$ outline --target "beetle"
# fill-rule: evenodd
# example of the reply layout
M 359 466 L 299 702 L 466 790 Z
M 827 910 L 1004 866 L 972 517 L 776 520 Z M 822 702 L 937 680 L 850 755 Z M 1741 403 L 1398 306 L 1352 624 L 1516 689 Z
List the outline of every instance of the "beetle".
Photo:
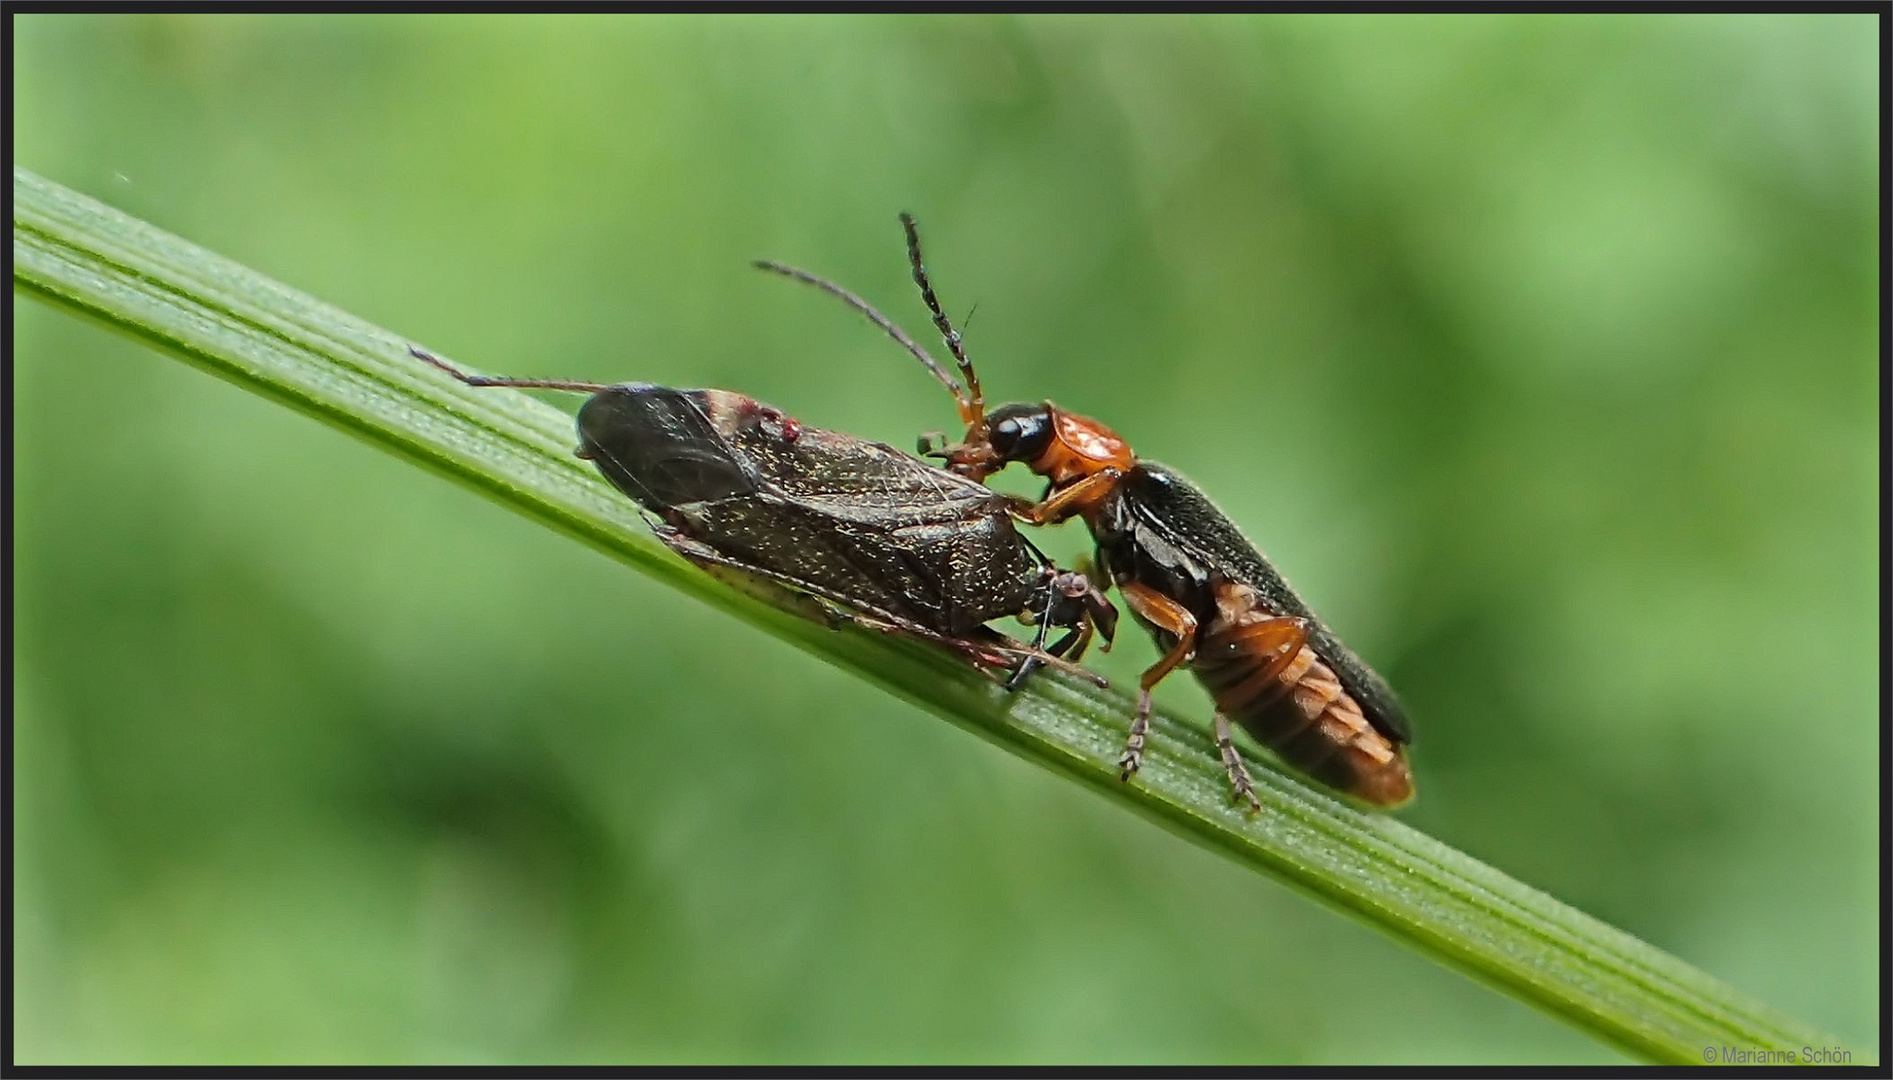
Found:
M 416 347 L 411 354 L 470 386 L 564 390 L 590 394 L 577 414 L 578 457 L 592 461 L 604 477 L 648 512 L 658 539 L 697 566 L 747 574 L 828 601 L 857 622 L 944 645 L 984 667 L 1012 669 L 1007 687 L 1014 690 L 1039 666 L 1052 661 L 1102 684 L 1102 679 L 1074 667 L 1095 632 L 1109 641 L 1114 634 L 1117 610 L 1083 574 L 1060 570 L 1017 530 L 1004 498 L 974 480 L 940 469 L 881 444 L 800 423 L 780 410 L 735 392 L 713 389 L 684 390 L 637 382 L 611 384 L 471 375 Z M 1036 640 L 1027 648 L 984 625 L 1010 615 L 1036 625 Z M 1066 630 L 1058 641 L 1045 645 L 1051 629 Z
M 1289 763 L 1330 787 L 1377 806 L 1396 807 L 1413 797 L 1412 775 L 1405 748 L 1412 740 L 1405 710 L 1389 686 L 1314 614 L 1261 552 L 1199 488 L 1170 467 L 1136 456 L 1128 442 L 1101 423 L 1046 403 L 1010 403 L 988 410 L 976 372 L 930 283 L 913 217 L 901 214 L 913 278 L 964 384 L 857 296 L 811 273 L 765 259 L 755 265 L 821 288 L 854 307 L 895 338 L 954 395 L 966 435 L 950 446 L 937 435 L 922 436 L 920 450 L 960 476 L 982 482 L 1015 461 L 1048 480 L 1038 501 L 1016 500 L 1014 514 L 1035 525 L 1082 517 L 1093 537 L 1098 565 L 1164 655 L 1144 673 L 1119 769 L 1126 782 L 1141 767 L 1156 684 L 1177 668 L 1188 666 L 1215 700 L 1214 735 L 1235 796 L 1259 810 L 1251 776 L 1231 740 L 1230 718 Z

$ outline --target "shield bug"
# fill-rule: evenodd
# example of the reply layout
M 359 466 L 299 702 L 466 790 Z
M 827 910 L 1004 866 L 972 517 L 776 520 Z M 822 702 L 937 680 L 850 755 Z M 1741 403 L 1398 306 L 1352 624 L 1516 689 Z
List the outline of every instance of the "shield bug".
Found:
M 1137 457 L 1125 440 L 1103 424 L 1046 403 L 1007 404 L 988 410 L 975 370 L 930 284 L 913 218 L 902 214 L 913 277 L 963 381 L 955 378 L 860 298 L 817 276 L 779 263 L 759 262 L 758 266 L 817 286 L 849 303 L 907 348 L 954 396 L 966 432 L 961 441 L 950 446 L 937 436 L 922 437 L 921 453 L 942 460 L 951 472 L 981 482 L 1011 463 L 1020 462 L 1049 481 L 1039 502 L 1015 505 L 1015 514 L 1038 525 L 1082 517 L 1094 538 L 1098 562 L 1164 655 L 1144 673 L 1120 768 L 1125 781 L 1140 768 L 1150 719 L 1152 688 L 1177 667 L 1188 666 L 1214 698 L 1216 740 L 1236 796 L 1259 808 L 1250 775 L 1231 742 L 1231 718 L 1289 763 L 1337 790 L 1379 806 L 1396 806 L 1412 798 L 1412 777 L 1405 750 L 1411 736 L 1403 708 L 1387 684 L 1314 614 L 1255 546 L 1205 494 L 1171 468 Z
M 471 386 L 564 390 L 590 394 L 577 414 L 578 456 L 591 461 L 612 484 L 647 511 L 659 540 L 700 567 L 750 575 L 827 601 L 858 622 L 947 646 L 983 666 L 1011 668 L 1010 689 L 1047 661 L 1071 668 L 1096 632 L 1111 639 L 1117 611 L 1083 574 L 1060 570 L 1017 530 L 1005 499 L 979 483 L 873 442 L 799 423 L 779 410 L 732 391 L 675 389 L 646 383 L 605 384 L 471 375 L 415 347 L 411 354 Z M 1036 624 L 1036 640 L 1026 648 L 984 625 L 1005 616 Z M 1053 628 L 1066 631 L 1056 642 L 1044 643 Z

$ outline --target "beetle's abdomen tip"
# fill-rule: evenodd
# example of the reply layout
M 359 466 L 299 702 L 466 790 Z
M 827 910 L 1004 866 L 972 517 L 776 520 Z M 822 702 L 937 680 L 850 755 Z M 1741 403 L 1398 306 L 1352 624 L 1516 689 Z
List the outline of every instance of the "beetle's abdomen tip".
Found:
M 1349 787 L 1349 793 L 1381 809 L 1393 809 L 1411 802 L 1415 793 L 1411 771 L 1403 755 L 1379 767 L 1361 770 Z

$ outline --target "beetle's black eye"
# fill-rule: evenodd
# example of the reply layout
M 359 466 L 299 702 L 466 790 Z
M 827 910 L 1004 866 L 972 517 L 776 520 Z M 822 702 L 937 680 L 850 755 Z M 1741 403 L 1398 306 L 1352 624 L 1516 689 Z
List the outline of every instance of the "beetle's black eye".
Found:
M 991 430 L 991 442 L 996 452 L 1003 456 L 1010 456 L 1023 434 L 1022 426 L 1017 420 L 1007 419 L 993 426 Z
M 1049 417 L 1043 407 L 1026 405 L 1005 405 L 989 414 L 987 431 L 989 443 L 996 454 L 1003 459 L 1011 461 L 1029 461 L 1043 452 L 1051 431 Z

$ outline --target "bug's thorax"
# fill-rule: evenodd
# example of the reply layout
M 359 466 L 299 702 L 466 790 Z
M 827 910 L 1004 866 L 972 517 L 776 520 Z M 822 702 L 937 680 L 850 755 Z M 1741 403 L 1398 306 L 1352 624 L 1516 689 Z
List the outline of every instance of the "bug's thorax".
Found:
M 1011 459 L 1024 461 L 1033 472 L 1049 480 L 1046 498 L 1037 509 L 1037 521 L 1049 524 L 1080 516 L 1095 527 L 1100 513 L 1117 492 L 1119 480 L 1137 466 L 1137 460 L 1128 443 L 1106 426 L 1089 418 L 1066 412 L 1047 402 L 1043 407 L 1041 434 L 1042 445 L 1033 456 L 1015 452 Z
M 690 393 L 697 395 L 708 418 L 719 431 L 728 436 L 759 426 L 771 437 L 793 445 L 805 431 L 801 423 L 778 409 L 741 393 L 718 389 L 704 389 Z
M 1097 421 L 1058 409 L 1047 404 L 1053 427 L 1052 436 L 1045 449 L 1028 465 L 1034 472 L 1044 476 L 1056 486 L 1063 487 L 1108 469 L 1126 472 L 1135 464 L 1136 459 L 1128 443 L 1110 429 Z

